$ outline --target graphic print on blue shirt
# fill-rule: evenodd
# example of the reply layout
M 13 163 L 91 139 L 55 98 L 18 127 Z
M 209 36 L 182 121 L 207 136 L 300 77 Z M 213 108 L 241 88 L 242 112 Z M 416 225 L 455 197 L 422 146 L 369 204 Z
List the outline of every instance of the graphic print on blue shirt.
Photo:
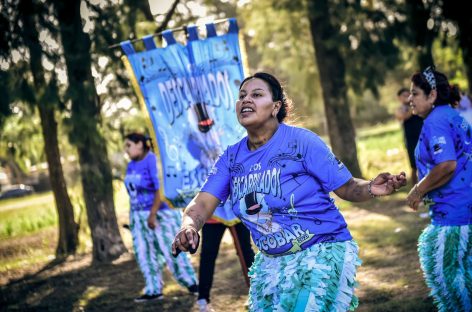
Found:
M 130 161 L 127 168 L 124 182 L 128 192 L 130 200 L 130 206 L 131 210 L 142 210 L 149 211 L 153 204 L 155 197 L 155 193 L 159 188 L 159 184 L 157 166 L 157 160 L 155 154 L 149 151 L 146 156 L 142 160 L 136 161 Z M 168 207 L 164 201 L 159 209 L 162 209 Z
M 443 162 L 452 160 L 456 161 L 456 169 L 451 179 L 444 185 L 426 194 L 424 198 L 424 204 L 429 208 L 433 225 L 465 225 L 472 224 L 472 129 L 469 123 L 449 105 L 442 105 L 435 108 L 424 121 L 424 125 L 415 152 L 415 156 L 420 180 L 426 176 L 434 167 Z
M 254 151 L 250 151 L 247 146 L 247 138 L 228 148 L 216 163 L 202 189 L 203 192 L 211 193 L 222 201 L 231 200 L 233 211 L 250 230 L 253 240 L 262 252 L 272 255 L 290 254 L 309 247 L 316 243 L 342 241 L 352 239 L 345 222 L 329 193 L 343 185 L 353 177 L 316 134 L 304 129 L 280 124 L 278 130 L 266 144 Z

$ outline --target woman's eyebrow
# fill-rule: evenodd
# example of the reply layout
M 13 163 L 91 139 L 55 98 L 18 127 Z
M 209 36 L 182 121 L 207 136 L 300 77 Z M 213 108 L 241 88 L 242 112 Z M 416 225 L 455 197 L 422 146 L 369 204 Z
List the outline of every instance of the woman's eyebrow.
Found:
M 257 88 L 252 90 L 251 91 L 251 92 L 258 91 L 263 91 L 265 90 L 261 88 Z M 242 92 L 246 93 L 248 91 L 244 90 L 241 90 L 240 93 L 244 93 Z

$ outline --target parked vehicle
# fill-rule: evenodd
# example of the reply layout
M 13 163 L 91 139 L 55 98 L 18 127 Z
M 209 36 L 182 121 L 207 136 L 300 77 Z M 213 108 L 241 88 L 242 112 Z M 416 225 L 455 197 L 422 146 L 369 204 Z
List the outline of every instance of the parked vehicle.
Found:
M 4 191 L 0 193 L 0 199 L 15 198 L 29 195 L 34 193 L 34 189 L 32 186 L 21 184 L 17 184 L 19 185 L 12 185 L 4 190 Z

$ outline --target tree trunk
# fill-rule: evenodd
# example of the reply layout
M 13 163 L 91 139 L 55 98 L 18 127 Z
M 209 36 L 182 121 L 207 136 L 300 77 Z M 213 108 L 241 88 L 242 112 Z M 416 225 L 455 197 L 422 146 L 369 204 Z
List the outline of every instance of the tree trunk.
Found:
M 45 149 L 49 173 L 49 177 L 55 200 L 59 224 L 59 238 L 56 250 L 56 257 L 62 257 L 71 254 L 75 254 L 78 246 L 78 236 L 79 226 L 75 221 L 73 207 L 68 193 L 61 163 L 57 137 L 57 124 L 54 115 L 54 110 L 39 104 L 38 108 L 40 116 L 43 136 L 45 144 Z
M 463 62 L 466 70 L 466 74 L 468 82 L 468 94 L 472 96 L 472 20 L 468 13 L 467 16 L 463 16 L 459 21 L 458 19 L 458 24 L 460 29 L 459 34 L 460 45 L 462 50 Z
M 55 200 L 59 224 L 58 228 L 59 232 L 59 237 L 56 252 L 56 257 L 63 257 L 76 252 L 78 245 L 78 234 L 79 226 L 74 220 L 74 213 L 72 204 L 69 197 L 63 173 L 57 136 L 57 123 L 55 119 L 55 111 L 53 107 L 53 103 L 49 103 L 44 97 L 37 99 L 37 105 L 39 112 L 42 132 L 46 157 L 48 165 L 49 177 Z M 19 4 L 19 9 L 24 26 L 24 39 L 30 54 L 30 66 L 33 77 L 35 88 L 38 93 L 43 94 L 47 88 L 44 76 L 44 71 L 41 64 L 41 60 L 43 53 L 34 19 L 34 8 L 31 0 L 21 0 Z
M 409 15 L 410 26 L 414 34 L 414 42 L 417 53 L 417 62 L 420 70 L 423 70 L 429 66 L 434 64 L 434 60 L 432 54 L 432 48 L 433 42 L 436 36 L 436 31 L 427 29 L 427 23 L 430 17 L 430 9 L 426 7 L 422 0 L 417 0 L 413 1 L 405 1 Z
M 444 1 L 443 5 L 444 13 L 445 17 L 454 21 L 457 23 L 459 30 L 459 44 L 461 48 L 462 52 L 463 60 L 466 71 L 466 74 L 468 82 L 468 94 L 472 96 L 472 19 L 468 13 L 464 12 L 464 8 L 456 3 L 451 1 Z
M 69 83 L 68 93 L 72 102 L 72 120 L 71 141 L 77 146 L 81 171 L 81 178 L 87 214 L 93 242 L 93 260 L 101 262 L 110 262 L 126 251 L 118 228 L 113 199 L 112 176 L 104 138 L 99 130 L 100 116 L 100 106 L 91 71 L 91 55 L 90 49 L 91 43 L 89 35 L 83 32 L 80 11 L 81 0 L 70 0 L 66 1 L 56 0 L 54 3 L 60 27 L 61 36 Z
M 325 0 L 311 0 L 308 5 L 310 26 L 311 33 L 315 50 L 315 56 L 321 79 L 321 86 L 330 142 L 334 153 L 349 169 L 354 176 L 361 177 L 361 171 L 358 163 L 355 132 L 351 118 L 347 96 L 347 89 L 345 81 L 345 68 L 344 61 L 339 50 L 336 47 L 342 43 L 333 41 L 337 31 L 330 23 L 329 18 L 328 2 Z

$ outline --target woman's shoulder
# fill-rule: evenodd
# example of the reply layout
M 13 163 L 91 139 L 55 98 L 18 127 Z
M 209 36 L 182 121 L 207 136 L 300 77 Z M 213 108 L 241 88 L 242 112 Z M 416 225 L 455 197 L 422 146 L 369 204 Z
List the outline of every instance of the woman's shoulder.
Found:
M 431 114 L 424 120 L 424 125 L 427 127 L 437 127 L 443 125 L 447 125 L 451 123 L 458 115 L 459 117 L 459 113 L 454 109 L 448 105 L 443 105 L 435 108 Z
M 283 124 L 285 128 L 286 133 L 291 137 L 295 137 L 303 139 L 321 141 L 321 139 L 318 134 L 317 134 L 309 129 L 303 127 L 292 125 Z
M 153 153 L 155 152 L 150 151 L 149 150 L 144 158 L 144 160 L 149 161 L 155 161 L 157 158 L 156 154 Z

